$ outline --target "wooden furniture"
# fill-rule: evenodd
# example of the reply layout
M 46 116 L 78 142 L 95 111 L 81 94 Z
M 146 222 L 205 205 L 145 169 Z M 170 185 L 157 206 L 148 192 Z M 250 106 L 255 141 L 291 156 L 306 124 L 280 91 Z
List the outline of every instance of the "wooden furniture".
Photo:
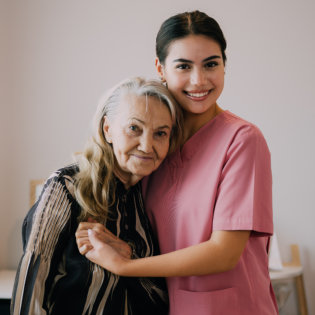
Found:
M 14 270 L 0 270 L 0 314 L 6 315 L 6 314 L 10 315 L 10 302 L 12 294 L 15 279 L 16 271 Z
M 299 310 L 301 315 L 308 315 L 307 303 L 306 299 L 304 283 L 303 276 L 303 268 L 301 264 L 300 258 L 299 249 L 298 245 L 294 244 L 291 247 L 291 253 L 292 257 L 291 262 L 287 263 L 283 263 L 283 270 L 274 271 L 270 270 L 270 275 L 271 281 L 291 279 L 294 279 L 295 284 L 296 288 L 299 305 Z
M 0 270 L 0 298 L 3 299 L 11 299 L 14 282 L 15 278 L 16 272 L 15 270 Z
M 29 206 L 32 207 L 36 201 L 40 194 L 42 190 L 45 180 L 43 179 L 37 179 L 35 180 L 31 180 L 30 183 L 30 191 Z

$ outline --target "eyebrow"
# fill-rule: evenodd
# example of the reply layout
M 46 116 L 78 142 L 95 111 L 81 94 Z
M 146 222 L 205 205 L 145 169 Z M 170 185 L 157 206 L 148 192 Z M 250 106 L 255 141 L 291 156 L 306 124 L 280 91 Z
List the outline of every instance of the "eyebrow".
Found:
M 145 122 L 138 118 L 134 117 L 132 117 L 131 120 L 135 120 L 143 124 L 144 126 L 145 124 Z M 163 129 L 167 128 L 168 129 L 172 129 L 167 125 L 164 125 L 160 126 L 156 129 Z
M 221 59 L 221 56 L 217 55 L 212 55 L 214 56 L 210 56 L 202 60 L 202 62 L 206 62 L 214 59 Z M 182 58 L 178 58 L 178 59 L 173 60 L 173 62 L 180 62 L 189 63 L 193 63 L 193 61 L 186 59 Z

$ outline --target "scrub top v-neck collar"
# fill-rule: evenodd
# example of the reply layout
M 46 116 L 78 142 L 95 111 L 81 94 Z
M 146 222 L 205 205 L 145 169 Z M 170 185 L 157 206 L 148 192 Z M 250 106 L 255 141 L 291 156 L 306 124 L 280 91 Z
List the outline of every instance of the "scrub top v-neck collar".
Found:
M 198 150 L 201 146 L 199 146 L 200 142 L 204 141 L 203 136 L 203 135 L 208 128 L 211 128 L 214 123 L 219 119 L 224 116 L 225 113 L 228 113 L 227 109 L 226 111 L 223 111 L 217 115 L 203 126 L 185 142 L 181 148 L 174 152 L 171 156 L 171 160 L 172 160 L 171 164 L 178 167 L 183 167 L 184 163 L 192 158 L 194 154 L 196 154 Z

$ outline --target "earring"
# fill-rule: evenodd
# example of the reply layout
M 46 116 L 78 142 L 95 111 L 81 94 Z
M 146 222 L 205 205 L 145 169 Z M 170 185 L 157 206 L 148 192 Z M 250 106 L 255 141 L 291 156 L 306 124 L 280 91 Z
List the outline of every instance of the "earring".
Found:
M 168 87 L 167 84 L 166 80 L 162 75 L 160 78 L 161 83 L 166 87 Z

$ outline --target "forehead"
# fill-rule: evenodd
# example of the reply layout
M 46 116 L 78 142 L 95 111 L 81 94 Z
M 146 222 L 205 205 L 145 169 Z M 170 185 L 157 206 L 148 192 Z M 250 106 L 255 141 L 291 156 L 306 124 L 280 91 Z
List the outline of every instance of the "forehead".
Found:
M 222 55 L 220 46 L 217 41 L 209 37 L 202 35 L 190 35 L 183 38 L 177 39 L 173 41 L 170 45 L 168 49 L 168 54 L 167 58 L 173 59 L 176 58 L 206 58 L 212 55 L 217 55 L 221 56 Z
M 154 119 L 162 118 L 166 116 L 171 116 L 170 111 L 165 103 L 162 102 L 158 97 L 152 96 L 141 95 L 141 96 L 133 94 L 126 94 L 122 96 L 118 109 L 118 116 L 122 119 L 130 119 L 135 118 L 143 120 Z

